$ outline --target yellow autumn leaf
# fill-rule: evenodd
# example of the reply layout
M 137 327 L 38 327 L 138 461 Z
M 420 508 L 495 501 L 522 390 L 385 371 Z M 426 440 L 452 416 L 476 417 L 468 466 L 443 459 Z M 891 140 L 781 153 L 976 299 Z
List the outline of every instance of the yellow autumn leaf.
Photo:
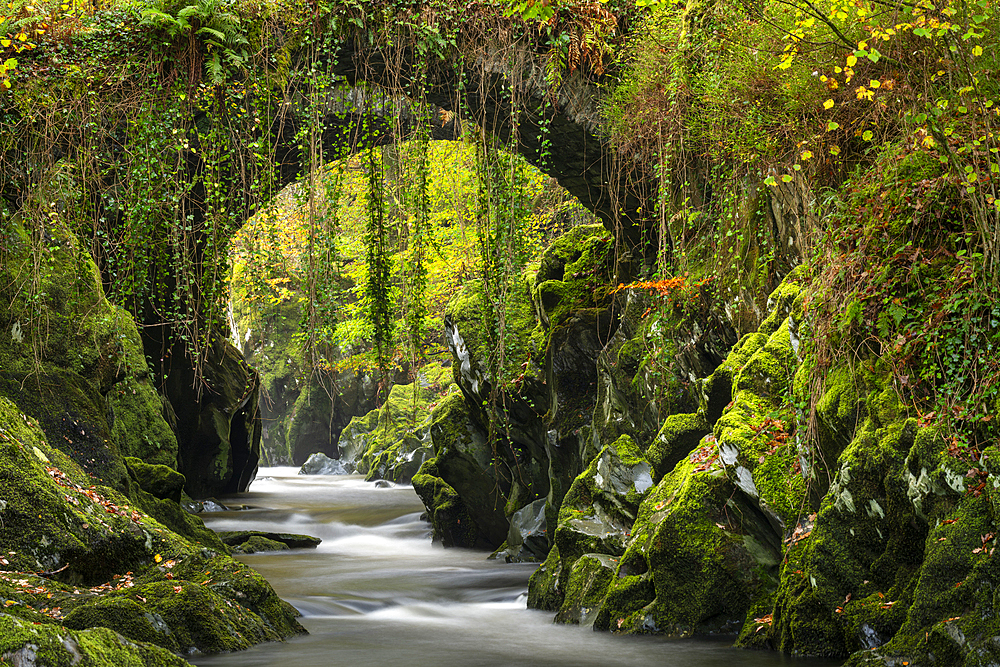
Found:
M 851 55 L 846 58 L 846 63 L 848 67 L 852 67 L 857 64 L 858 60 L 856 56 L 852 55 Z
M 973 55 L 976 56 L 981 56 L 983 52 L 983 48 L 979 45 L 977 45 L 973 47 Z
M 873 89 L 877 89 L 881 86 L 881 82 L 879 80 L 873 79 L 871 81 L 870 79 L 869 87 Z
M 7 48 L 11 46 L 12 42 L 12 40 L 8 39 L 0 39 L 0 46 Z
M 163 559 L 162 555 L 158 554 L 157 553 L 154 557 L 154 561 L 157 563 L 160 563 Z
M 803 160 L 807 160 L 813 157 L 813 153 L 809 150 L 806 150 L 801 153 L 801 159 Z
M 829 110 L 833 107 L 835 103 L 834 103 L 833 99 L 829 99 L 825 101 L 823 105 L 825 109 Z
M 836 156 L 840 154 L 841 150 L 838 145 L 834 145 L 829 148 L 829 150 L 830 154 Z

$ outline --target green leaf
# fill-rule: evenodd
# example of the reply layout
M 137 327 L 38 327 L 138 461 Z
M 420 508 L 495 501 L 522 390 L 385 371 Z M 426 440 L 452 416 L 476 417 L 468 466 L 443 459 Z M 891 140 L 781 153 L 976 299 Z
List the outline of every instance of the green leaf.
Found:
M 867 56 L 872 63 L 876 63 L 881 59 L 881 54 L 877 49 L 872 49 L 868 52 Z

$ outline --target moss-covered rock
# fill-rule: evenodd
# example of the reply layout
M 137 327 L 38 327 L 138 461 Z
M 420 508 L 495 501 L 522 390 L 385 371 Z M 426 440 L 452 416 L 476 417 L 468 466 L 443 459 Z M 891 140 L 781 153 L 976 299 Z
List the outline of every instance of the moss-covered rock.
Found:
M 494 549 L 506 539 L 509 527 L 505 511 L 506 496 L 509 486 L 503 474 L 505 470 L 496 458 L 493 447 L 471 418 L 467 405 L 461 394 L 452 394 L 446 398 L 433 410 L 430 434 L 434 449 L 433 466 L 428 467 L 444 484 L 435 484 L 435 506 L 425 503 L 433 517 L 453 517 L 454 522 L 461 521 L 463 512 L 473 521 L 476 536 L 471 542 L 465 541 L 464 546 L 477 546 Z M 450 527 L 435 522 L 436 532 L 469 536 L 470 532 L 456 523 Z M 449 511 L 442 514 L 438 500 L 448 497 L 452 493 L 456 494 L 462 509 L 445 504 Z M 423 499 L 425 494 L 414 477 L 414 486 Z
M 617 569 L 619 559 L 603 554 L 592 554 L 588 553 L 581 556 L 573 563 L 566 586 L 564 601 L 555 617 L 556 622 L 575 624 L 586 626 L 592 625 L 603 602 L 608 587 Z
M 433 528 L 433 540 L 449 547 L 488 547 L 489 543 L 486 537 L 481 533 L 464 502 L 457 492 L 440 477 L 436 459 L 432 458 L 425 462 L 412 480 L 413 487 L 427 509 L 428 516 Z
M 0 267 L 0 298 L 6 306 L 0 309 L 0 394 L 7 397 L 24 413 L 37 420 L 52 445 L 67 453 L 76 463 L 102 481 L 123 490 L 127 479 L 122 455 L 147 456 L 156 462 L 177 465 L 177 443 L 163 417 L 163 407 L 149 380 L 149 372 L 137 330 L 130 316 L 105 298 L 97 268 L 90 256 L 59 216 L 51 218 L 42 238 L 31 241 L 15 218 L 5 218 L 3 224 L 9 226 Z M 33 290 L 21 289 L 30 275 Z
M 630 539 L 594 626 L 619 632 L 658 632 L 678 636 L 735 632 L 742 624 L 749 607 L 761 586 L 774 585 L 779 558 L 776 541 L 759 527 L 769 523 L 759 510 L 716 466 L 708 466 L 685 459 L 658 484 L 642 504 Z
M 268 552 L 289 550 L 289 546 L 286 543 L 273 540 L 255 534 L 248 539 L 233 548 L 233 553 L 250 554 L 261 552 Z
M 269 542 L 275 542 L 283 544 L 287 548 L 315 548 L 323 541 L 319 538 L 307 535 L 288 533 L 279 533 L 263 531 L 242 530 L 240 531 L 218 531 L 217 534 L 220 540 L 225 544 L 232 547 L 240 547 L 250 540 L 256 538 L 261 538 Z
M 591 607 L 592 598 L 598 595 L 595 583 L 588 573 L 588 585 L 572 589 L 577 597 L 567 598 L 569 587 L 567 578 L 575 571 L 577 561 L 585 554 L 600 554 L 616 559 L 624 553 L 640 502 L 653 484 L 651 467 L 629 436 L 623 435 L 615 442 L 607 446 L 573 482 L 560 507 L 558 524 L 554 532 L 554 547 L 542 568 L 533 575 L 529 583 L 529 605 L 536 604 L 548 607 L 557 600 L 564 611 L 559 618 L 565 622 L 578 622 L 581 607 Z M 586 595 L 590 601 L 585 603 L 580 595 Z M 587 615 L 587 622 L 593 622 L 593 616 Z M 611 561 L 597 559 L 605 565 Z
M 432 408 L 451 395 L 457 395 L 457 387 L 451 383 L 451 369 L 432 363 L 418 371 L 413 382 L 405 385 L 393 385 L 383 405 L 363 416 L 354 418 L 341 433 L 338 445 L 342 461 L 355 466 L 358 473 L 365 474 L 368 480 L 385 479 L 398 483 L 408 483 L 423 463 L 433 455 L 430 430 Z
M 117 632 L 103 627 L 80 631 L 71 630 L 55 625 L 35 625 L 6 614 L 0 614 L 0 665 L 45 665 L 53 667 L 182 667 L 191 664 L 164 648 L 140 641 L 130 641 Z
M 136 481 L 142 490 L 158 499 L 170 500 L 180 505 L 185 480 L 184 476 L 175 470 L 166 466 L 150 464 L 133 457 L 125 457 L 125 464 L 131 478 Z
M 142 511 L 140 506 L 111 487 L 94 485 L 93 480 L 62 451 L 50 447 L 38 423 L 0 396 L 0 541 L 5 548 L 0 575 L 7 611 L 34 622 L 62 624 L 79 630 L 96 625 L 111 627 L 134 642 L 154 642 L 168 649 L 215 651 L 244 648 L 261 641 L 277 640 L 303 630 L 294 619 L 294 610 L 278 599 L 268 584 L 258 574 L 229 557 L 219 540 L 200 545 L 171 531 Z M 136 494 L 179 509 L 178 504 L 143 492 L 136 482 Z
M 567 540 L 569 524 L 563 522 L 563 511 L 573 506 L 567 494 L 556 535 L 561 564 L 546 562 L 546 572 L 537 575 L 539 582 L 560 586 L 565 596 L 575 561 L 584 553 L 601 553 L 617 559 L 616 576 L 609 578 L 603 601 L 587 619 L 597 627 L 622 632 L 656 632 L 679 636 L 735 632 L 742 628 L 749 613 L 767 605 L 777 585 L 784 522 L 793 520 L 806 486 L 797 467 L 797 451 L 789 438 L 792 424 L 791 380 L 799 362 L 789 334 L 789 318 L 801 288 L 793 276 L 777 290 L 771 304 L 783 316 L 766 319 L 765 330 L 741 340 L 705 384 L 701 407 L 696 413 L 668 415 L 645 454 L 652 480 L 661 480 L 639 507 L 617 548 Z M 592 564 L 581 565 L 589 602 L 595 601 L 594 583 L 606 580 Z M 568 620 L 590 605 L 564 596 L 562 607 Z M 533 596 L 549 604 L 558 591 Z

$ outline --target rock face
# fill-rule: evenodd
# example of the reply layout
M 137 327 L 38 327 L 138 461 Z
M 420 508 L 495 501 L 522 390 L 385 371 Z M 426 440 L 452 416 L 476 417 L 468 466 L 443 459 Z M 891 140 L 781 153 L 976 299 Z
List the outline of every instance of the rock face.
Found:
M 0 291 L 11 307 L 0 310 L 0 478 L 0 596 L 7 601 L 0 615 L 0 655 L 16 664 L 187 664 L 173 653 L 230 651 L 303 632 L 293 612 L 258 574 L 229 557 L 227 545 L 179 505 L 184 489 L 243 487 L 255 468 L 252 403 L 253 375 L 221 346 L 205 377 L 208 389 L 190 414 L 201 418 L 203 442 L 214 443 L 205 459 L 220 462 L 210 475 L 188 479 L 177 469 L 197 453 L 184 448 L 199 441 L 187 431 L 180 446 L 164 414 L 179 424 L 198 423 L 171 411 L 154 391 L 136 327 L 128 315 L 105 300 L 95 265 L 71 232 L 54 216 L 46 228 L 47 243 L 35 245 L 16 221 L 4 220 Z M 38 298 L 30 302 L 15 277 L 30 269 L 32 256 L 45 264 L 37 279 Z
M 178 469 L 187 477 L 186 490 L 194 499 L 245 491 L 255 477 L 260 456 L 261 423 L 258 405 L 259 379 L 257 372 L 250 367 L 236 348 L 226 340 L 217 339 L 211 348 L 202 370 L 205 387 L 197 401 L 191 401 L 192 386 L 197 386 L 193 371 L 172 373 L 166 389 L 173 408 L 179 444 Z
M 726 324 L 704 320 L 696 337 L 680 320 L 665 391 L 655 395 L 649 354 L 637 359 L 634 341 L 653 335 L 628 301 L 556 313 L 553 287 L 528 279 L 525 292 L 537 318 L 520 330 L 514 360 L 522 362 L 515 382 L 503 386 L 503 412 L 491 412 L 492 377 L 475 323 L 483 314 L 472 295 L 458 295 L 450 307 L 448 329 L 461 393 L 435 408 L 431 431 L 435 455 L 413 480 L 442 543 L 493 548 L 504 540 L 497 557 L 527 561 L 549 552 L 529 583 L 529 606 L 554 612 L 556 620 L 621 633 L 660 633 L 675 636 L 737 634 L 741 646 L 848 659 L 851 665 L 991 664 L 997 661 L 995 603 L 996 489 L 1000 488 L 1000 450 L 991 445 L 974 461 L 937 428 L 909 417 L 878 358 L 851 366 L 837 362 L 819 373 L 805 345 L 803 288 L 812 280 L 805 268 L 796 268 L 774 290 L 755 330 L 738 339 Z M 807 422 L 801 410 L 821 379 L 811 441 L 801 437 Z M 603 347 L 586 339 L 607 312 L 612 323 Z M 544 330 L 543 313 L 559 322 Z

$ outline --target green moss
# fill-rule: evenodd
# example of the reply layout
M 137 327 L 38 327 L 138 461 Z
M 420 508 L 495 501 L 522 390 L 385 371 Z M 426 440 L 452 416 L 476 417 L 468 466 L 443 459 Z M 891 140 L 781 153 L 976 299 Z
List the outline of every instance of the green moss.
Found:
M 597 626 L 624 632 L 659 632 L 680 636 L 695 634 L 732 632 L 742 625 L 752 601 L 762 586 L 769 586 L 778 560 L 774 540 L 760 531 L 760 511 L 717 471 L 695 471 L 696 465 L 684 460 L 663 479 L 641 505 L 631 539 L 597 620 Z
M 656 438 L 650 446 L 646 455 L 653 468 L 655 481 L 659 481 L 698 446 L 702 438 L 709 433 L 709 428 L 701 414 L 676 414 L 666 418 Z
M 217 531 L 218 538 L 227 545 L 233 547 L 238 547 L 255 538 L 261 538 L 267 542 L 274 542 L 282 544 L 288 548 L 315 548 L 323 541 L 319 538 L 301 534 L 268 532 L 264 531 L 243 530 L 239 531 Z
M 233 549 L 233 553 L 250 554 L 261 552 L 267 552 L 289 550 L 288 545 L 283 542 L 276 541 L 260 536 L 253 536 L 243 542 Z
M 120 634 L 105 628 L 81 631 L 69 630 L 55 626 L 32 625 L 6 614 L 0 614 L 0 655 L 4 664 L 42 664 L 52 667 L 69 667 L 80 664 L 89 667 L 181 667 L 190 664 L 164 648 L 144 643 L 138 643 L 123 639 Z
M 125 457 L 125 463 L 129 474 L 138 484 L 142 490 L 159 499 L 170 500 L 179 504 L 185 481 L 184 475 L 164 465 L 153 465 L 133 457 Z
M 178 536 L 140 510 L 141 506 L 110 487 L 98 486 L 65 453 L 50 447 L 37 423 L 0 396 L 0 540 L 7 553 L 0 579 L 34 577 L 26 572 L 49 572 L 29 588 L 0 588 L 11 599 L 22 618 L 33 619 L 45 614 L 78 630 L 93 624 L 105 624 L 136 641 L 153 641 L 172 649 L 231 650 L 263 641 L 279 639 L 301 631 L 293 612 L 258 574 L 224 554 Z M 162 503 L 182 513 L 177 503 L 147 494 L 136 486 L 133 491 L 151 502 Z M 173 472 L 156 485 L 166 495 L 171 494 Z M 226 549 L 215 537 L 204 544 Z M 170 632 L 164 632 L 156 617 L 161 618 Z M 156 466 L 148 466 L 147 473 L 161 472 Z M 160 635 L 149 635 L 150 624 Z
M 54 216 L 47 227 L 47 243 L 13 246 L 0 264 L 0 296 L 8 306 L 0 314 L 0 329 L 13 334 L 0 337 L 0 394 L 9 398 L 25 413 L 38 419 L 50 443 L 69 454 L 78 464 L 105 483 L 124 489 L 126 474 L 119 455 L 126 453 L 148 453 L 149 448 L 137 441 L 144 436 L 159 444 L 164 463 L 176 459 L 176 445 L 162 416 L 162 407 L 148 383 L 148 370 L 135 324 L 125 312 L 106 300 L 94 261 L 61 219 Z M 34 282 L 37 300 L 20 287 L 29 275 Z M 129 400 L 122 404 L 105 395 L 117 396 L 119 391 L 128 391 Z M 120 430 L 113 429 L 114 408 L 120 408 Z
M 458 388 L 450 383 L 451 369 L 433 364 L 420 369 L 414 382 L 404 385 L 397 384 L 392 386 L 384 404 L 362 417 L 354 417 L 341 434 L 338 444 L 341 454 L 341 460 L 354 462 L 359 473 L 366 474 L 366 480 L 385 479 L 401 483 L 408 483 L 424 461 L 433 455 L 430 439 L 431 411 L 437 404 L 457 395 Z
M 557 611 L 563 604 L 565 597 L 565 592 L 562 579 L 563 562 L 559 552 L 558 545 L 554 544 L 550 550 L 545 560 L 532 574 L 529 580 L 527 606 L 531 608 L 546 611 Z
M 436 459 L 430 459 L 424 463 L 412 480 L 414 489 L 427 509 L 429 519 L 433 527 L 433 537 L 435 542 L 440 542 L 445 546 L 474 547 L 482 545 L 484 539 L 459 494 L 439 476 Z
M 107 395 L 107 400 L 112 416 L 112 435 L 122 453 L 135 457 L 151 464 L 157 464 L 176 468 L 178 451 L 176 436 L 163 417 L 163 400 L 156 392 L 147 377 L 130 377 L 117 384 Z
M 602 554 L 584 554 L 574 562 L 566 586 L 565 598 L 555 618 L 556 622 L 584 625 L 592 625 L 603 601 L 608 587 L 617 569 L 618 559 Z
M 467 403 L 461 394 L 448 395 L 433 411 L 430 432 L 434 450 L 434 474 L 461 498 L 462 506 L 472 519 L 479 534 L 475 542 L 492 550 L 507 538 L 509 524 L 505 510 L 510 488 L 505 465 L 496 455 L 495 445 L 489 443 L 473 421 Z M 424 502 L 430 512 L 432 506 Z
M 842 656 L 881 645 L 899 635 L 905 620 L 914 617 L 914 609 L 933 596 L 918 590 L 918 581 L 923 581 L 927 547 L 936 537 L 928 534 L 927 524 L 919 515 L 915 502 L 921 486 L 930 494 L 933 484 L 918 484 L 907 458 L 917 467 L 916 454 L 937 438 L 911 420 L 882 423 L 877 416 L 891 414 L 884 393 L 875 389 L 868 397 L 868 415 L 839 459 L 839 470 L 812 524 L 788 551 L 774 610 L 774 623 L 769 632 L 772 643 L 782 650 L 808 655 Z M 830 391 L 841 392 L 839 382 Z M 940 493 L 947 494 L 947 488 L 937 488 Z M 916 622 L 926 630 L 926 621 Z M 945 506 L 937 503 L 938 512 Z
M 93 603 L 77 607 L 65 617 L 64 624 L 74 630 L 97 626 L 111 628 L 133 639 L 132 631 L 139 634 L 133 638 L 154 643 L 171 649 L 196 650 L 209 653 L 246 649 L 255 644 L 281 638 L 258 615 L 244 607 L 230 604 L 212 588 L 185 581 L 163 581 L 132 587 L 126 592 L 112 593 Z M 129 604 L 140 600 L 142 604 Z

